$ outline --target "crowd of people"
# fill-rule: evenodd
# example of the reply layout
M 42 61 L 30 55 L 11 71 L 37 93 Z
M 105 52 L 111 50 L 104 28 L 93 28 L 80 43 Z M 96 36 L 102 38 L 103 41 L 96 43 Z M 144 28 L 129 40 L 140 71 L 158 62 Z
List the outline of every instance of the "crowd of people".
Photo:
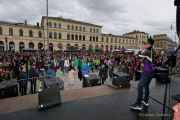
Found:
M 82 80 L 84 75 L 93 72 L 98 72 L 98 74 L 102 79 L 103 85 L 108 77 L 112 78 L 112 75 L 114 68 L 119 68 L 124 72 L 129 74 L 133 79 L 135 69 L 141 69 L 141 60 L 137 56 L 132 53 L 127 54 L 118 52 L 99 52 L 95 51 L 87 52 L 63 52 L 59 51 L 51 52 L 48 54 L 42 51 L 29 51 L 25 52 L 0 52 L 0 81 L 7 80 L 16 79 L 19 81 L 19 85 L 25 89 L 20 90 L 20 94 L 23 95 L 27 94 L 26 90 L 28 81 L 29 81 L 31 86 L 29 91 L 33 94 L 37 92 L 37 88 L 36 83 L 38 78 L 45 75 L 48 76 L 55 77 L 59 79 L 63 80 L 63 74 L 69 74 L 69 86 L 73 86 L 75 83 L 75 76 L 77 75 L 80 81 Z M 158 55 L 157 58 L 157 64 L 163 64 L 164 59 Z M 37 79 L 31 79 L 35 77 Z

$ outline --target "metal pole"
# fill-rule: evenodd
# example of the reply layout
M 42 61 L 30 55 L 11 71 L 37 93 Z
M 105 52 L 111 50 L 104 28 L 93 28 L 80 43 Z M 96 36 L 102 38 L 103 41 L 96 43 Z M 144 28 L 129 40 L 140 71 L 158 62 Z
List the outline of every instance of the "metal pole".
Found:
M 46 1 L 47 13 L 47 49 L 46 47 L 47 53 L 47 59 L 49 59 L 49 34 L 48 29 L 49 25 L 48 18 L 48 0 Z

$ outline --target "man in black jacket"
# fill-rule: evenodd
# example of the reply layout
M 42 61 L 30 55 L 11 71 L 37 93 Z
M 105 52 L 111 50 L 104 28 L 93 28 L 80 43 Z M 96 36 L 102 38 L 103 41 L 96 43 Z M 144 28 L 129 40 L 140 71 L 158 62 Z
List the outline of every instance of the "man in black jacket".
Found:
M 35 69 L 35 65 L 33 64 L 31 67 L 31 68 L 29 72 L 29 78 L 31 86 L 30 85 L 31 89 L 31 93 L 34 94 L 36 93 L 36 83 L 37 79 L 39 76 L 37 69 Z
M 108 77 L 108 68 L 109 68 L 107 64 L 103 63 L 101 66 L 99 73 L 99 77 L 100 76 L 102 80 L 102 84 L 104 84 L 104 83 Z

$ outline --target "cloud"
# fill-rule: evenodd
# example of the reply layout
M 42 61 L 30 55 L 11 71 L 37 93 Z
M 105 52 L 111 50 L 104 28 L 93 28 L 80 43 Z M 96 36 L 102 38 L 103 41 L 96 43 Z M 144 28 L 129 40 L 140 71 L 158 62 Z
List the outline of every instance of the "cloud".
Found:
M 171 36 L 172 32 L 170 28 L 171 23 L 175 21 L 176 13 L 175 7 L 173 5 L 173 1 L 165 0 L 153 0 L 149 1 L 145 0 L 49 0 L 49 15 L 57 17 L 62 16 L 62 17 L 74 19 L 89 22 L 103 26 L 103 33 L 122 34 L 131 31 L 135 29 L 147 32 L 151 34 L 165 33 Z M 1 0 L 0 9 L 0 20 L 10 21 L 17 22 L 23 22 L 26 18 L 30 24 L 34 24 L 38 21 L 40 22 L 42 16 L 46 14 L 46 0 Z

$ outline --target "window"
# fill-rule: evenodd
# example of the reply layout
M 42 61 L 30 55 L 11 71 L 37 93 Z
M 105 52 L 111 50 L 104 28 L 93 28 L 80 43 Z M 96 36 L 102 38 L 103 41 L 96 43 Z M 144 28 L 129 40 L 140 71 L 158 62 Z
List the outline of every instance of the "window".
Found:
M 98 42 L 98 35 L 96 38 L 96 42 Z
M 67 38 L 69 41 L 70 39 L 70 35 L 68 33 Z
M 70 30 L 70 25 L 67 25 L 67 29 Z
M 96 32 L 98 33 L 99 31 L 97 28 Z
M 54 28 L 57 28 L 57 24 L 55 22 L 54 24 Z
M 111 44 L 113 42 L 113 38 L 111 38 Z
M 2 35 L 3 31 L 1 26 L 0 29 L 0 35 Z
M 12 36 L 13 34 L 13 28 L 9 28 L 9 35 Z
M 90 32 L 92 32 L 92 28 L 90 28 Z
M 72 33 L 71 37 L 71 40 L 74 40 L 74 35 Z
M 60 30 L 61 28 L 61 24 L 59 22 L 58 27 Z
M 115 40 L 115 43 L 117 43 L 117 37 Z
M 74 30 L 74 26 L 71 26 L 71 29 Z
M 29 30 L 29 37 L 33 37 L 33 31 L 31 30 Z
M 85 27 L 83 27 L 83 32 L 85 32 Z
M 49 22 L 49 27 L 52 28 L 52 24 L 53 23 Z
M 80 42 L 82 38 L 80 34 L 79 37 Z
M 85 41 L 85 34 L 83 37 L 83 41 Z
M 61 39 L 61 33 L 58 34 L 58 39 Z
M 54 39 L 57 39 L 57 34 L 58 33 L 54 32 Z
M 94 34 L 95 32 L 95 27 L 93 30 Z
M 93 41 L 95 41 L 95 36 L 93 36 Z
M 30 42 L 29 44 L 29 48 L 34 49 L 34 43 Z
M 124 40 L 123 38 L 123 42 L 124 44 Z
M 75 40 L 78 40 L 78 35 L 75 35 Z
M 79 30 L 82 31 L 82 27 L 79 27 Z
M 76 31 L 78 31 L 78 26 L 75 27 Z
M 106 42 L 108 42 L 108 38 L 106 38 Z
M 39 31 L 39 38 L 42 38 L 42 33 L 43 32 Z
M 90 36 L 90 41 L 92 41 L 92 36 Z
M 49 38 L 52 39 L 52 32 L 49 32 Z
M 104 42 L 104 38 L 102 36 L 102 42 Z
M 121 39 L 119 39 L 119 43 L 121 43 Z
M 19 31 L 19 36 L 23 36 L 23 30 L 21 28 Z

